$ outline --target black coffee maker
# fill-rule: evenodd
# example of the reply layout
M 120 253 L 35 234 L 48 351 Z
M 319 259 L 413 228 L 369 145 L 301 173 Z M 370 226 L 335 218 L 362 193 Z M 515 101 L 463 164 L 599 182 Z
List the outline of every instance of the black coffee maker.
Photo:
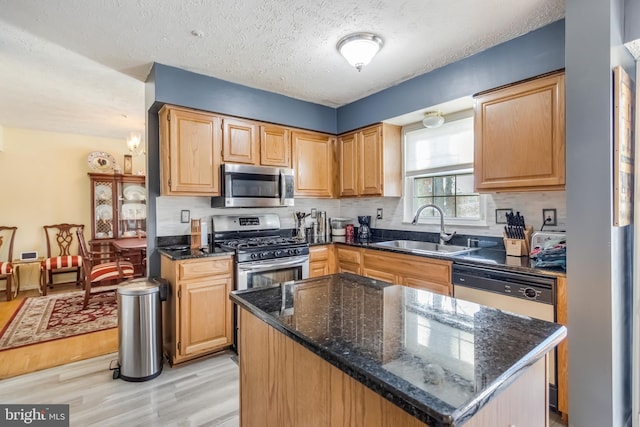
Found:
M 371 238 L 371 233 L 370 224 L 371 216 L 358 216 L 359 227 L 358 230 L 358 240 L 361 242 L 368 242 Z

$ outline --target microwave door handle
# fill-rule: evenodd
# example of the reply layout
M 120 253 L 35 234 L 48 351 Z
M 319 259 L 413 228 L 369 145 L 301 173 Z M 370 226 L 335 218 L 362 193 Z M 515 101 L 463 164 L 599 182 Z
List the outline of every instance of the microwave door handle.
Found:
M 286 193 L 285 195 L 286 189 L 286 185 L 284 172 L 281 168 L 279 172 L 280 186 L 280 204 L 283 205 L 285 204 L 285 199 Z

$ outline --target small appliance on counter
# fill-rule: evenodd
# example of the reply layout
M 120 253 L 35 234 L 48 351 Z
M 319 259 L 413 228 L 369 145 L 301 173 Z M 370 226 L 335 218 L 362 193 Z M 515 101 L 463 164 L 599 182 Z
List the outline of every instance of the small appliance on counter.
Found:
M 370 224 L 371 216 L 358 216 L 359 227 L 358 230 L 358 240 L 361 242 L 367 242 L 371 239 L 371 235 Z
M 351 218 L 346 218 L 336 217 L 330 219 L 331 227 L 331 236 L 345 236 L 346 232 L 346 224 L 351 221 Z

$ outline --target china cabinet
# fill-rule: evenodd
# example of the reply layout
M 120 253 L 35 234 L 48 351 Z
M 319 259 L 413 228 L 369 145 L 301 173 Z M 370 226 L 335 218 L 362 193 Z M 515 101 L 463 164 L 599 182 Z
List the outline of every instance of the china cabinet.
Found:
M 146 233 L 146 217 L 147 213 L 146 198 L 145 176 L 137 175 L 115 174 L 89 173 L 91 198 L 91 238 L 89 244 L 92 251 L 108 253 L 117 252 L 112 243 L 115 239 L 136 238 Z M 144 251 L 137 250 L 125 255 L 134 263 L 137 277 L 144 274 Z

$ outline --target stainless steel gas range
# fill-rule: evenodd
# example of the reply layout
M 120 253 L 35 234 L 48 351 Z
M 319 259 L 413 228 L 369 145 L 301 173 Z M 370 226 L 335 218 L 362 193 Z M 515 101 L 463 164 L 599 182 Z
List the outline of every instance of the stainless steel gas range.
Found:
M 248 289 L 256 287 L 267 286 L 288 281 L 309 278 L 309 248 L 308 243 L 294 238 L 281 236 L 279 215 L 271 214 L 258 214 L 256 215 L 217 215 L 212 217 L 214 244 L 224 249 L 235 251 L 236 281 L 236 289 Z

